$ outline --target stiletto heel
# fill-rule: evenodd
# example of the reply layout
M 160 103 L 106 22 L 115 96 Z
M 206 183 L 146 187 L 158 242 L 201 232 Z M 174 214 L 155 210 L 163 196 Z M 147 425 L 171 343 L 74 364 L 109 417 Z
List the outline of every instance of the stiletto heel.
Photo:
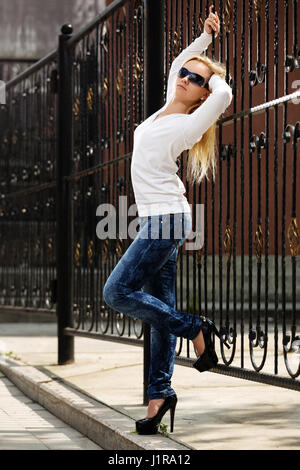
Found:
M 215 333 L 223 344 L 230 350 L 230 347 L 224 338 L 222 339 L 219 331 L 211 320 L 205 317 L 201 317 L 203 320 L 204 329 L 202 331 L 205 344 L 205 348 L 204 352 L 196 361 L 193 365 L 199 372 L 203 372 L 208 370 L 216 366 L 218 362 L 218 357 L 215 351 L 211 336 L 212 333 Z
M 156 434 L 158 431 L 159 425 L 162 419 L 166 412 L 170 409 L 170 424 L 171 432 L 173 432 L 174 426 L 174 420 L 175 410 L 177 402 L 177 398 L 176 394 L 166 397 L 164 402 L 159 409 L 157 413 L 154 417 L 150 418 L 146 418 L 136 421 L 136 431 L 140 434 Z
M 175 414 L 176 402 L 175 405 L 171 408 L 170 409 L 170 432 L 173 432 L 174 426 L 174 420 Z

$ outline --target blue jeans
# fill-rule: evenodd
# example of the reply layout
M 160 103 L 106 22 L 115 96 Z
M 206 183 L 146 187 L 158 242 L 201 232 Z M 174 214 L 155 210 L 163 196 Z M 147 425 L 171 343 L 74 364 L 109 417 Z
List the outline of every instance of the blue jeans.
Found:
M 151 326 L 150 349 L 151 353 L 148 386 L 147 392 L 149 399 L 166 397 L 175 393 L 171 386 L 171 379 L 173 372 L 177 337 L 182 337 L 192 340 L 197 336 L 202 328 L 202 319 L 193 314 L 175 310 L 176 262 L 179 247 L 184 243 L 192 229 L 192 219 L 190 213 L 178 213 L 139 217 L 140 228 L 138 234 L 111 273 L 104 286 L 103 293 L 104 299 L 107 305 L 119 312 L 147 323 Z

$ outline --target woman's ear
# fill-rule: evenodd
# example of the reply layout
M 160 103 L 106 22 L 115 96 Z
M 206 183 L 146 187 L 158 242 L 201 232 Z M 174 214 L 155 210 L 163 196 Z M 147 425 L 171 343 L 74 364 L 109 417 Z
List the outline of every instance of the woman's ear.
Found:
M 212 93 L 208 92 L 204 94 L 201 99 L 202 101 L 202 102 L 206 100 L 210 95 Z

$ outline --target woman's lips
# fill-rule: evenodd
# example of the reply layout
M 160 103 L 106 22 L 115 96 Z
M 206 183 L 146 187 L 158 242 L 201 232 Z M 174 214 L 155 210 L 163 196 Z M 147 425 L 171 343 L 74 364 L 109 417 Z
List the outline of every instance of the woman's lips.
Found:
M 186 88 L 179 84 L 176 86 L 182 87 L 185 91 L 186 89 Z

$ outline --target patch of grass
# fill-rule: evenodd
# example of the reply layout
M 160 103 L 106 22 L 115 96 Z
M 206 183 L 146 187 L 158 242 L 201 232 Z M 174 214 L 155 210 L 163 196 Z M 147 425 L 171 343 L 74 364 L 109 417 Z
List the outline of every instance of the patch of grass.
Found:
M 160 423 L 159 428 L 159 430 L 164 437 L 169 437 L 169 435 L 167 431 L 168 426 L 165 424 Z M 138 434 L 136 430 L 134 429 L 135 430 L 131 430 L 130 433 L 133 433 Z
M 168 426 L 166 424 L 160 423 L 159 430 L 160 428 L 160 431 L 164 437 L 169 437 L 169 435 L 167 431 Z
M 11 358 L 15 360 L 21 360 L 21 358 L 16 355 L 13 351 L 11 351 L 4 353 L 0 353 L 0 356 L 6 356 Z

